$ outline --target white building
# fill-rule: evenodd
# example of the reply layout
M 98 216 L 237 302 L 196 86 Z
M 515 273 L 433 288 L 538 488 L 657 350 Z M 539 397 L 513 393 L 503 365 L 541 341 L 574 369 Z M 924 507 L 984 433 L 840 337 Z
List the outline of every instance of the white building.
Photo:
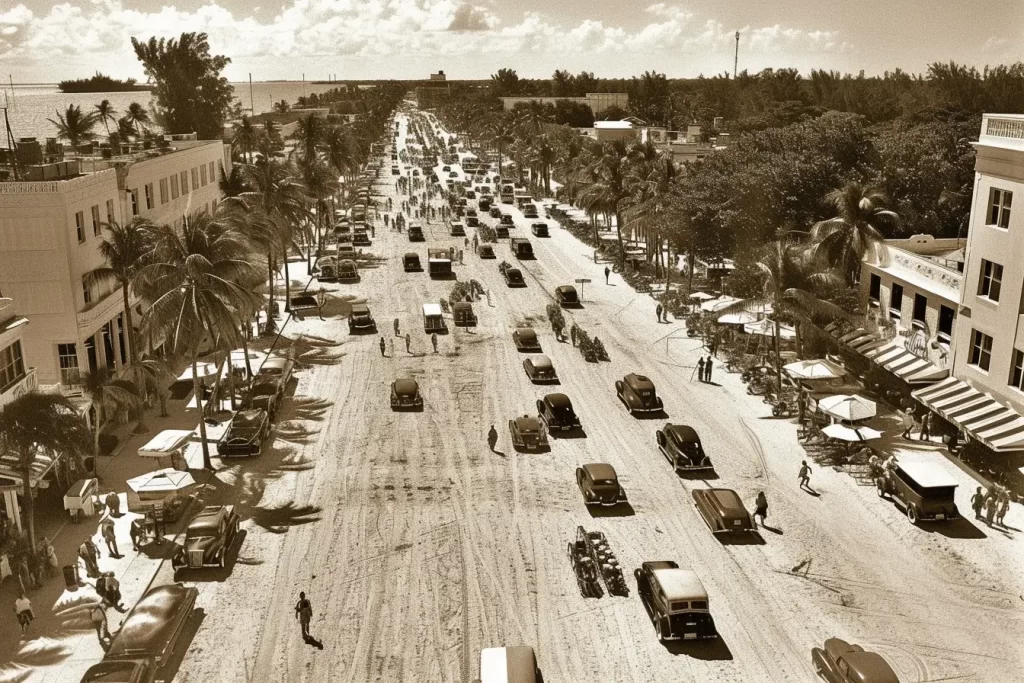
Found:
M 28 321 L 25 317 L 16 314 L 12 299 L 0 298 L 0 408 L 21 395 L 36 388 L 35 369 L 27 365 L 24 358 L 24 336 Z M 21 479 L 12 469 L 13 462 L 7 462 L 11 458 L 6 454 L 0 454 L 0 492 L 2 492 L 2 504 L 10 520 L 20 529 L 20 510 L 17 498 L 21 490 Z
M 105 264 L 99 250 L 105 221 L 124 223 L 139 215 L 158 223 L 177 223 L 186 212 L 215 209 L 221 195 L 218 181 L 230 164 L 230 150 L 220 141 L 172 140 L 168 147 L 111 158 L 83 158 L 32 170 L 35 176 L 54 178 L 40 181 L 0 181 L 0 291 L 17 301 L 19 309 L 31 322 L 24 335 L 25 362 L 36 369 L 39 384 L 75 385 L 81 372 L 104 365 L 119 370 L 129 362 L 122 296 L 111 287 L 97 288 L 86 285 L 86 274 Z M 141 310 L 133 317 L 137 326 Z
M 611 107 L 616 106 L 622 109 L 628 109 L 629 99 L 627 93 L 588 93 L 582 97 L 557 97 L 523 96 L 501 97 L 503 109 L 507 111 L 512 109 L 518 104 L 536 101 L 545 104 L 555 105 L 560 101 L 568 101 L 588 105 L 593 114 L 597 115 Z

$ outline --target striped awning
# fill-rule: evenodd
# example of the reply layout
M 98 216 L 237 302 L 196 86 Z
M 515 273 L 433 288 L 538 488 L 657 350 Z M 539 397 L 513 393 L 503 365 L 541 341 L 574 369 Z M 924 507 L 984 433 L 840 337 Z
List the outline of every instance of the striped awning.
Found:
M 930 384 L 949 377 L 949 370 L 939 367 L 909 351 L 898 344 L 891 342 L 885 345 L 872 347 L 863 352 L 864 356 L 908 383 L 913 384 Z
M 860 353 L 864 353 L 866 350 L 887 344 L 887 341 L 881 338 L 875 333 L 867 331 L 862 328 L 857 329 L 837 337 L 837 341 Z
M 964 430 L 994 451 L 999 452 L 1024 450 L 1024 418 L 1014 410 L 996 401 L 991 395 L 977 390 L 961 380 L 951 377 L 936 384 L 913 392 L 913 397 L 941 416 Z

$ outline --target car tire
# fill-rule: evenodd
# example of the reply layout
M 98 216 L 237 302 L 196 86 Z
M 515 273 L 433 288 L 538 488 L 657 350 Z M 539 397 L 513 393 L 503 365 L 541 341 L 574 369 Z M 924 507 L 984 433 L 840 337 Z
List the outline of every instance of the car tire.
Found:
M 655 632 L 659 642 L 662 643 L 666 642 L 666 638 L 662 631 L 661 618 L 655 618 L 654 622 Z
M 911 523 L 916 525 L 919 521 L 919 514 L 915 505 L 912 503 L 907 506 L 906 512 L 908 519 Z
M 223 548 L 219 553 L 218 562 L 218 567 L 222 569 L 224 568 L 226 563 L 225 558 L 226 553 Z

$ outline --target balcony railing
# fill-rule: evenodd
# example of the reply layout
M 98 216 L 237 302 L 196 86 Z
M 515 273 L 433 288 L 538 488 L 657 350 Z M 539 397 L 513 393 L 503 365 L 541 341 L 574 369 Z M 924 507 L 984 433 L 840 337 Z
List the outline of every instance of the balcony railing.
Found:
M 25 375 L 19 380 L 10 386 L 0 394 L 0 407 L 4 406 L 15 399 L 30 391 L 37 389 L 36 369 L 33 367 L 29 367 Z

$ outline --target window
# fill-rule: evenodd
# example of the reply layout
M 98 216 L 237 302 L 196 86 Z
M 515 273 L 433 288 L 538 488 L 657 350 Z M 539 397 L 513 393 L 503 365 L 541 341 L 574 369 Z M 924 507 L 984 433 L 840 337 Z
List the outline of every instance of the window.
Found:
M 903 286 L 897 283 L 893 283 L 890 300 L 890 318 L 895 321 L 900 321 L 902 317 Z
M 91 208 L 92 227 L 94 236 L 100 236 L 102 228 L 101 227 L 101 222 L 99 205 L 93 205 Z
M 159 196 L 161 205 L 165 204 L 169 201 L 168 198 L 168 182 L 166 178 L 159 179 Z
M 86 307 L 92 303 L 92 291 L 88 281 L 87 276 L 83 276 L 82 281 L 83 297 Z
M 188 175 L 187 171 L 181 171 L 180 175 L 181 183 L 181 192 L 183 196 L 188 194 L 189 192 Z
M 955 313 L 954 309 L 942 305 L 940 307 L 938 327 L 938 341 L 948 344 L 952 336 Z
M 975 329 L 972 331 L 970 349 L 969 364 L 975 366 L 984 371 L 989 370 L 993 340 L 991 337 Z
M 215 161 L 211 161 L 209 164 L 209 175 L 211 183 L 215 183 L 217 180 Z
M 1024 391 L 1024 352 L 1015 348 L 1013 352 L 1011 371 L 1011 375 L 1008 383 L 1016 389 Z
M 108 199 L 106 202 L 106 222 L 109 224 L 115 222 L 114 207 L 114 200 Z
M 170 178 L 170 185 L 171 199 L 174 200 L 178 198 L 179 194 L 179 178 L 178 174 L 173 174 Z
M 129 191 L 132 212 L 132 216 L 139 216 L 139 207 L 138 190 L 134 189 Z
M 876 274 L 870 274 L 869 298 L 869 302 L 879 306 L 880 299 L 881 283 L 880 276 Z
M 991 188 L 990 193 L 987 220 L 988 225 L 1006 229 L 1009 227 L 1012 199 L 1012 192 L 996 188 Z
M 924 328 L 926 324 L 927 297 L 920 294 L 915 294 L 913 312 L 913 324 L 918 327 Z
M 208 182 L 207 170 L 207 166 L 205 164 L 200 167 L 201 179 L 201 185 L 206 186 Z
M 20 340 L 18 340 L 0 352 L 0 391 L 5 391 L 14 384 L 25 377 L 25 371 Z
M 86 239 L 84 216 L 84 212 L 80 211 L 75 213 L 75 218 L 77 239 L 80 244 L 85 243 Z
M 192 168 L 191 171 L 191 186 L 193 190 L 198 189 L 199 185 L 199 181 L 198 168 Z
M 79 380 L 79 367 L 75 343 L 57 344 L 59 366 L 62 384 L 69 385 L 77 384 Z
M 1001 280 L 1003 269 L 1001 265 L 983 259 L 978 290 L 978 295 L 989 299 L 994 302 L 999 302 L 1001 286 Z
M 154 191 L 152 183 L 148 183 L 144 186 L 146 205 L 147 210 L 150 210 L 154 208 Z

